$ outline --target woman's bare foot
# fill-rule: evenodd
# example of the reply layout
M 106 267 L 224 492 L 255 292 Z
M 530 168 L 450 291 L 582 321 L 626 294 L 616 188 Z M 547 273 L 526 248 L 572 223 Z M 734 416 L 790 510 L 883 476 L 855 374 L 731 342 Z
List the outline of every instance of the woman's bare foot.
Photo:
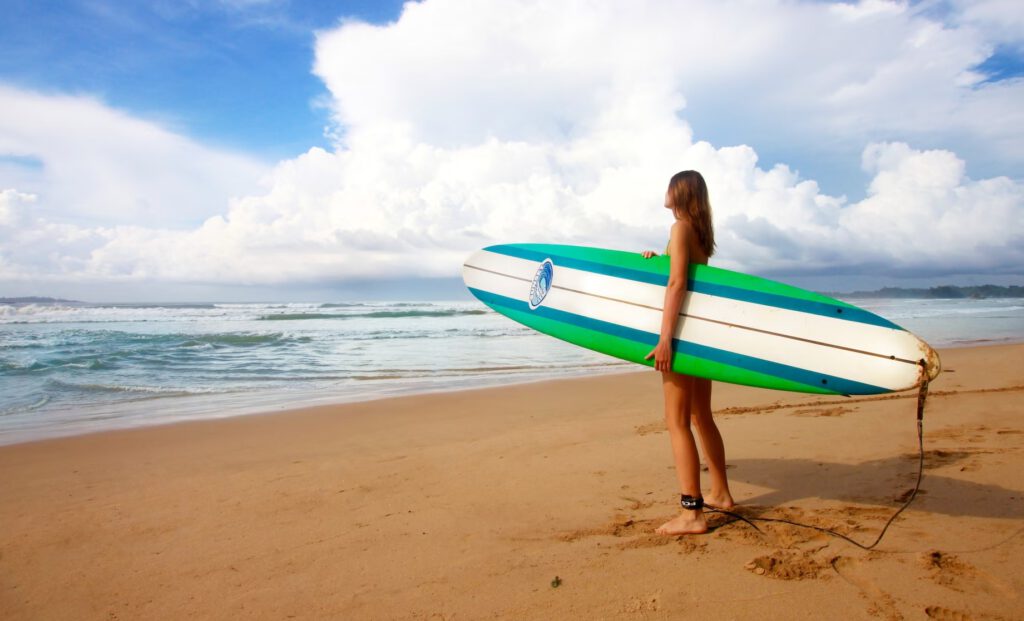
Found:
M 723 493 L 710 493 L 704 497 L 705 504 L 717 509 L 731 509 L 736 505 L 730 493 L 727 491 Z
M 656 531 L 659 534 L 671 536 L 689 534 L 701 534 L 707 532 L 707 523 L 702 511 L 683 510 L 680 515 L 659 527 Z

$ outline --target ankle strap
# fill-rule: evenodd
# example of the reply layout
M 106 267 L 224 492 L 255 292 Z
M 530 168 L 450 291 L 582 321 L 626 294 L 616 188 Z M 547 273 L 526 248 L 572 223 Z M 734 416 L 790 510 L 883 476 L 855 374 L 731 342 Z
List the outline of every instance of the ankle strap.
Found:
M 702 496 L 695 497 L 683 494 L 680 498 L 680 503 L 683 508 L 689 510 L 697 510 L 702 509 L 704 505 L 704 501 Z

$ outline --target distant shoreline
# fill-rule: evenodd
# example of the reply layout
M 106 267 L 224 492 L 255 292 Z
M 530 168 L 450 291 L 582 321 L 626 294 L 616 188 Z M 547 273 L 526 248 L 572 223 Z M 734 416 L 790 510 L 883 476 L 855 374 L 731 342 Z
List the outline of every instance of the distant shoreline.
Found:
M 30 297 L 0 297 L 0 304 L 16 305 L 23 304 L 53 304 L 78 305 L 87 305 L 88 303 L 80 301 L 48 297 L 28 296 Z
M 975 299 L 998 298 L 1024 298 L 1024 286 L 1001 286 L 995 285 L 963 286 L 944 285 L 928 288 L 914 288 L 886 287 L 872 291 L 858 291 L 845 293 L 825 292 L 827 296 L 847 299 L 852 298 L 862 299 L 867 298 L 929 299 Z

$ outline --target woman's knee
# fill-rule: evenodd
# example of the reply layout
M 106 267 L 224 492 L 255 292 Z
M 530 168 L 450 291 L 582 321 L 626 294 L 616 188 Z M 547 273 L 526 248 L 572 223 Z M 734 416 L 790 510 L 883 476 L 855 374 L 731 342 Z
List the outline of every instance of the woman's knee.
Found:
M 670 430 L 675 429 L 680 429 L 689 428 L 692 422 L 692 418 L 689 411 L 683 410 L 666 410 L 665 415 L 665 421 L 667 426 Z

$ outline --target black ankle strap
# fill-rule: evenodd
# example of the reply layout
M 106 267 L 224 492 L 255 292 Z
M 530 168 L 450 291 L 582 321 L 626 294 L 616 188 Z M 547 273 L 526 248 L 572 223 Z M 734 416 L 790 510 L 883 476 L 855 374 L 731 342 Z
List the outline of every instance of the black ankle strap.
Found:
M 683 494 L 680 498 L 680 503 L 683 508 L 689 510 L 697 510 L 702 509 L 704 505 L 704 501 L 702 496 L 695 497 Z

